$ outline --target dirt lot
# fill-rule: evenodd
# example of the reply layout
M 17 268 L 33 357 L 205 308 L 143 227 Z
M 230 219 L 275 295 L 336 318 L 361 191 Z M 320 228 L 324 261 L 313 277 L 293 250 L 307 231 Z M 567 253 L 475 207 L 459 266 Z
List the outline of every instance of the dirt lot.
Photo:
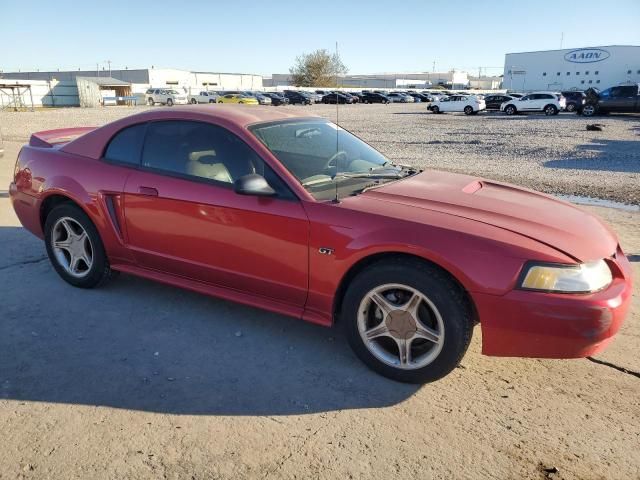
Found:
M 632 313 L 611 346 L 596 359 L 563 361 L 488 358 L 480 355 L 480 329 L 476 329 L 470 349 L 461 366 L 444 380 L 420 388 L 391 382 L 370 372 L 354 357 L 339 332 L 124 275 L 104 288 L 86 292 L 61 282 L 46 260 L 43 244 L 19 227 L 6 191 L 17 151 L 31 131 L 83 124 L 100 124 L 132 112 L 132 108 L 0 114 L 6 152 L 0 170 L 0 479 L 27 478 L 196 478 L 369 478 L 623 479 L 640 478 L 640 287 L 636 286 Z M 423 106 L 344 107 L 341 122 L 396 160 L 501 178 L 558 193 L 583 194 L 640 204 L 639 119 L 628 117 L 597 119 L 606 125 L 604 132 L 583 132 L 586 120 L 564 114 L 556 118 L 441 115 L 423 114 Z M 636 279 L 640 278 L 640 212 L 585 206 L 602 217 L 617 231 L 632 261 Z M 331 117 L 336 108 L 320 106 L 311 109 Z

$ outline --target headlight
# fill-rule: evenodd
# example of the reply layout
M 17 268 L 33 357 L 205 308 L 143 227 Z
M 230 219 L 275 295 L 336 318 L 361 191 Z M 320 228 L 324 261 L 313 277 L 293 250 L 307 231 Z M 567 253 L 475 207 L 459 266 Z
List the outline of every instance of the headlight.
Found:
M 520 288 L 530 290 L 553 292 L 578 293 L 588 293 L 600 290 L 612 283 L 612 273 L 605 259 L 598 261 L 576 265 L 540 264 L 530 263 L 521 276 Z

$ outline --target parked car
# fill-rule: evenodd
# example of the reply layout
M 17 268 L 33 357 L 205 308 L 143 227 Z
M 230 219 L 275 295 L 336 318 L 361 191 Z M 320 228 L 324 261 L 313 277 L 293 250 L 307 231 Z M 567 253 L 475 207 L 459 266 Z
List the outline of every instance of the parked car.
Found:
M 485 104 L 487 110 L 500 110 L 500 106 L 504 103 L 512 100 L 515 98 L 508 95 L 502 94 L 497 94 L 493 95 L 488 95 L 484 97 Z
M 289 101 L 289 103 L 293 105 L 297 104 L 304 105 L 309 105 L 313 103 L 313 99 L 305 92 L 290 90 L 285 90 L 284 95 Z
M 289 100 L 278 92 L 265 92 L 264 95 L 267 96 L 271 99 L 272 105 L 277 106 L 283 105 L 287 105 L 289 104 Z
M 189 103 L 193 104 L 204 103 L 217 103 L 218 92 L 210 91 L 201 91 L 196 95 L 189 95 L 188 97 Z
M 377 103 L 388 104 L 392 102 L 387 96 L 383 94 L 370 92 L 362 93 L 362 103 L 369 104 Z
M 272 103 L 271 99 L 270 97 L 265 95 L 264 92 L 252 91 L 244 91 L 240 92 L 247 96 L 251 96 L 257 99 L 257 100 L 260 105 L 271 105 Z
M 453 112 L 462 112 L 468 115 L 476 114 L 481 111 L 486 109 L 486 103 L 474 96 L 460 95 L 452 95 L 452 96 L 436 99 L 429 105 L 429 109 L 434 113 Z
M 596 89 L 587 89 L 585 101 L 579 112 L 586 116 L 592 116 L 597 114 L 618 113 L 636 113 L 640 112 L 640 93 L 638 84 L 628 84 L 611 87 L 600 92 Z
M 423 96 L 421 94 L 413 92 L 408 92 L 410 93 L 406 93 L 410 96 L 413 97 L 415 103 L 420 103 L 424 101 L 425 101 Z
M 393 104 L 394 103 L 411 103 L 415 100 L 410 96 L 406 94 L 399 92 L 391 92 L 387 94 L 387 96 Z
M 326 95 L 322 98 L 322 103 L 327 104 L 353 104 L 354 102 L 352 97 L 343 93 L 336 92 L 334 93 L 330 93 Z
M 42 239 L 54 271 L 75 288 L 99 287 L 119 271 L 262 308 L 329 327 L 338 320 L 357 356 L 374 370 L 394 380 L 419 383 L 437 380 L 454 370 L 464 356 L 477 323 L 482 327 L 482 352 L 487 355 L 562 358 L 590 357 L 603 349 L 619 329 L 632 302 L 632 269 L 613 232 L 593 215 L 569 203 L 519 187 L 465 175 L 399 166 L 364 142 L 324 118 L 293 117 L 290 110 L 200 106 L 148 110 L 97 128 L 85 127 L 34 133 L 19 154 L 9 190 L 12 206 L 24 228 Z M 46 301 L 64 303 L 67 299 L 50 297 Z
M 164 105 L 171 106 L 175 104 L 188 104 L 188 99 L 186 93 L 180 93 L 174 89 L 165 89 L 151 88 L 146 91 L 146 101 L 148 105 L 152 106 L 159 103 Z
M 500 106 L 500 110 L 504 112 L 508 115 L 513 115 L 522 112 L 543 112 L 546 116 L 556 115 L 565 108 L 565 100 L 562 96 L 559 100 L 557 94 L 550 92 L 537 92 L 526 95 L 521 98 L 516 98 L 504 103 Z
M 565 99 L 566 104 L 565 109 L 568 112 L 574 112 L 582 108 L 586 97 L 585 93 L 582 91 L 564 91 L 560 93 Z
M 218 104 L 237 104 L 258 105 L 259 103 L 255 97 L 240 93 L 228 93 L 223 95 L 218 98 Z
M 507 95 L 517 99 L 521 98 L 526 95 L 519 93 L 511 93 L 507 92 Z
M 351 92 L 343 91 L 334 91 L 330 93 L 336 93 L 344 95 L 352 99 L 352 102 L 350 103 L 359 103 L 360 100 L 358 96 Z

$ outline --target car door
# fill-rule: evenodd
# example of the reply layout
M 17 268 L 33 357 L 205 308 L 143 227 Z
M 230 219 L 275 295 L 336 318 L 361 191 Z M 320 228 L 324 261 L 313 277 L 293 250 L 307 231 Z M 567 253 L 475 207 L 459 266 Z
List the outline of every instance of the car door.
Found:
M 612 112 L 632 112 L 634 108 L 637 94 L 637 87 L 633 86 L 617 86 L 611 88 L 610 94 L 603 103 L 606 105 L 605 110 Z
M 124 212 L 128 245 L 140 267 L 260 296 L 299 307 L 306 301 L 308 275 L 308 219 L 300 203 L 286 185 L 254 151 L 238 137 L 222 127 L 203 122 L 170 120 L 148 123 L 140 167 L 130 175 L 125 185 Z M 236 194 L 232 183 L 243 174 L 261 173 L 278 193 L 273 197 L 260 197 Z
M 535 102 L 534 95 L 526 95 L 528 96 L 521 97 L 521 98 L 516 105 L 519 111 L 530 111 L 534 108 Z

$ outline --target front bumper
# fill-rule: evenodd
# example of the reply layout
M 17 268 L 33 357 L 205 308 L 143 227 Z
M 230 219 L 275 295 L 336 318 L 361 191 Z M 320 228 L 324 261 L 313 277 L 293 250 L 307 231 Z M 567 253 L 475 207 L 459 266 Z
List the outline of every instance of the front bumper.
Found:
M 620 250 L 612 262 L 612 270 L 616 270 L 612 284 L 604 290 L 590 294 L 555 294 L 514 290 L 502 296 L 483 294 L 472 294 L 481 325 L 483 342 L 482 354 L 496 356 L 551 358 L 579 358 L 592 355 L 604 349 L 618 331 L 629 309 L 632 295 L 631 266 Z

